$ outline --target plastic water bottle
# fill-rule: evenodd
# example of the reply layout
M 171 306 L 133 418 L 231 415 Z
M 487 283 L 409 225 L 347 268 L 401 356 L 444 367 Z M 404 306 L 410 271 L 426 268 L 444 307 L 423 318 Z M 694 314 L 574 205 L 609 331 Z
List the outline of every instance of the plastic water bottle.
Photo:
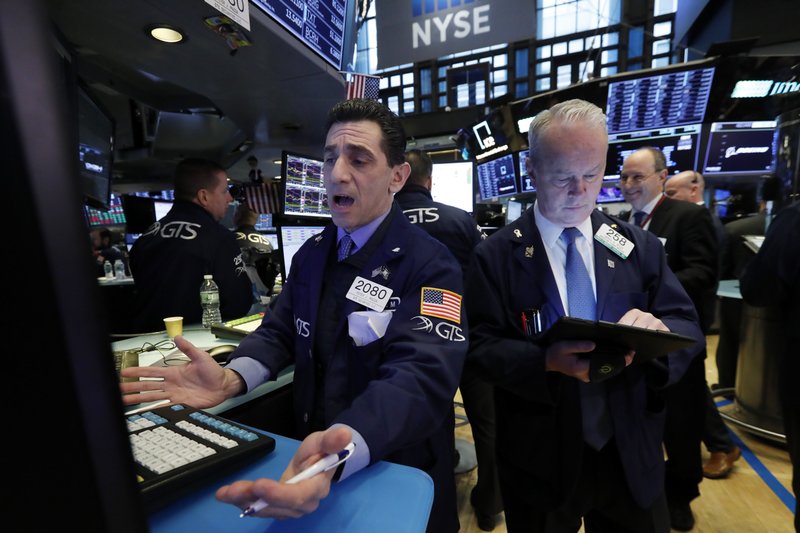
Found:
M 117 279 L 125 279 L 126 275 L 125 274 L 125 269 L 124 264 L 121 259 L 117 259 L 114 264 L 114 277 Z
M 104 270 L 106 279 L 114 279 L 114 273 L 112 265 L 107 259 L 104 263 Z
M 219 295 L 219 290 L 217 285 L 210 274 L 205 274 L 203 283 L 200 288 L 200 298 L 202 309 L 202 327 L 209 329 L 213 323 L 221 323 L 221 317 Z

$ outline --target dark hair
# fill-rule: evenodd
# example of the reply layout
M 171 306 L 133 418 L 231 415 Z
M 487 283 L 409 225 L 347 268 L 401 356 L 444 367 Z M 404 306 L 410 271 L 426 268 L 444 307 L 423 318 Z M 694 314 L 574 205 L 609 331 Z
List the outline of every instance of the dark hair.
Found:
M 407 181 L 408 184 L 422 185 L 426 185 L 427 178 L 431 177 L 433 164 L 431 159 L 427 153 L 417 149 L 413 149 L 406 152 L 405 159 L 411 167 L 411 171 Z
M 258 213 L 254 212 L 246 203 L 242 203 L 237 206 L 233 219 L 233 223 L 237 228 L 244 225 L 251 226 L 255 225 L 258 219 Z
M 404 129 L 398 116 L 387 107 L 378 101 L 367 99 L 349 99 L 337 103 L 329 112 L 324 130 L 329 131 L 334 124 L 347 122 L 368 121 L 375 122 L 380 128 L 383 135 L 380 145 L 391 167 L 405 162 L 404 156 L 406 145 L 406 138 Z
M 176 200 L 191 201 L 196 197 L 197 193 L 200 189 L 209 189 L 216 185 L 217 179 L 216 174 L 220 172 L 225 173 L 225 169 L 218 164 L 210 160 L 195 158 L 183 159 L 176 167 L 174 179 L 175 195 Z

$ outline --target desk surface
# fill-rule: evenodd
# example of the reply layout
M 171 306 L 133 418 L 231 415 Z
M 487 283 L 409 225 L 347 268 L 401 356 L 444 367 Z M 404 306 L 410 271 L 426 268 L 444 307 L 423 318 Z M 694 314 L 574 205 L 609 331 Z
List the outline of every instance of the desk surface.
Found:
M 254 518 L 239 518 L 239 511 L 233 506 L 217 501 L 214 494 L 219 487 L 237 480 L 263 477 L 278 479 L 299 445 L 298 441 L 271 434 L 276 441 L 276 449 L 264 458 L 219 478 L 191 494 L 152 514 L 149 518 L 150 531 L 157 533 L 188 531 L 192 533 L 213 532 L 294 532 L 311 533 L 318 532 L 333 533 L 340 532 L 420 533 L 425 531 L 433 499 L 433 481 L 426 473 L 418 469 L 386 462 L 377 463 L 332 486 L 329 496 L 323 499 L 317 511 L 298 519 L 277 520 Z
M 223 415 L 226 411 L 271 392 L 279 389 L 292 382 L 293 378 L 293 365 L 280 373 L 275 381 L 269 381 L 257 387 L 248 393 L 229 399 L 214 407 L 205 410 L 213 414 Z M 222 338 L 218 338 L 212 333 L 198 324 L 184 326 L 183 336 L 190 342 L 200 348 L 210 348 L 217 346 L 234 344 L 238 345 L 238 340 Z M 112 350 L 117 351 L 139 349 L 146 343 L 154 344 L 158 342 L 169 340 L 165 332 L 159 332 L 130 338 L 118 341 L 112 343 Z M 149 366 L 161 361 L 161 354 L 157 351 L 142 352 L 139 356 L 139 366 Z M 131 406 L 131 410 L 140 407 L 144 404 L 136 406 Z

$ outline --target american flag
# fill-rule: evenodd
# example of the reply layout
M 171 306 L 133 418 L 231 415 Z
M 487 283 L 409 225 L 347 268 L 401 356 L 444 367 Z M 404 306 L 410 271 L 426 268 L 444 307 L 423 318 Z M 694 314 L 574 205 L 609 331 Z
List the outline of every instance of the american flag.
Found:
M 423 287 L 422 292 L 420 314 L 430 316 L 451 320 L 460 325 L 460 314 L 462 297 L 454 292 L 437 288 Z
M 270 182 L 271 183 L 253 184 L 248 184 L 244 186 L 245 199 L 248 206 L 257 213 L 266 214 L 271 213 L 280 214 L 280 189 L 278 183 Z
M 346 99 L 363 98 L 375 100 L 379 100 L 379 93 L 380 77 L 350 73 L 346 86 Z

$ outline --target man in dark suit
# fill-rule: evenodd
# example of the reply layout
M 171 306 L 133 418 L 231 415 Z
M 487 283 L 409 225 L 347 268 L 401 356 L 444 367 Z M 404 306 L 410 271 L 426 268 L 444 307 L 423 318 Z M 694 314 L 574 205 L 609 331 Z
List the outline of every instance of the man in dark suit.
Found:
M 536 115 L 530 126 L 528 170 L 537 187 L 537 202 L 517 219 L 478 245 L 468 272 L 466 301 L 470 332 L 468 359 L 496 384 L 497 460 L 508 532 L 578 532 L 583 517 L 587 531 L 669 532 L 669 518 L 664 492 L 663 423 L 663 390 L 679 379 L 704 342 L 691 301 L 666 263 L 663 247 L 654 236 L 594 209 L 601 185 L 607 149 L 606 117 L 596 105 L 580 100 L 568 100 Z M 649 362 L 637 362 L 635 354 L 620 354 L 628 365 L 610 379 L 599 380 L 585 355 L 596 347 L 589 341 L 563 341 L 545 345 L 539 335 L 565 314 L 685 334 L 697 339 L 692 347 Z
M 784 427 L 793 471 L 792 486 L 795 495 L 800 495 L 800 389 L 795 381 L 800 373 L 800 358 L 797 353 L 800 342 L 800 248 L 800 202 L 796 202 L 778 213 L 767 231 L 765 239 L 758 253 L 747 266 L 741 278 L 740 289 L 744 300 L 748 305 L 777 307 L 784 320 L 785 348 L 782 353 L 769 354 L 780 358 L 779 369 L 780 382 L 778 383 Z M 800 513 L 795 511 L 794 526 L 796 531 L 800 531 Z
M 619 181 L 623 195 L 633 208 L 629 220 L 659 237 L 663 244 L 669 268 L 674 272 L 697 310 L 702 330 L 705 335 L 711 323 L 711 311 L 714 305 L 718 271 L 717 244 L 710 213 L 705 207 L 668 198 L 662 192 L 668 173 L 665 155 L 657 148 L 642 148 L 625 158 Z M 664 444 L 668 458 L 666 470 L 666 495 L 669 503 L 672 528 L 682 531 L 693 529 L 694 519 L 690 505 L 691 500 L 699 496 L 699 484 L 703 479 L 701 446 L 708 396 L 704 365 L 706 354 L 705 345 L 699 356 L 693 360 L 680 382 L 666 393 L 667 411 Z
M 428 154 L 419 150 L 408 150 L 405 157 L 412 170 L 404 187 L 395 195 L 395 199 L 411 222 L 417 225 L 448 247 L 459 262 L 465 275 L 474 247 L 486 237 L 470 214 L 460 209 L 434 201 L 431 194 L 432 184 L 432 161 Z M 485 379 L 470 366 L 465 366 L 459 386 L 465 410 L 473 436 L 478 473 L 476 483 L 470 495 L 470 503 L 474 508 L 479 528 L 485 531 L 491 531 L 495 528 L 502 505 L 495 463 L 495 416 L 493 388 Z

